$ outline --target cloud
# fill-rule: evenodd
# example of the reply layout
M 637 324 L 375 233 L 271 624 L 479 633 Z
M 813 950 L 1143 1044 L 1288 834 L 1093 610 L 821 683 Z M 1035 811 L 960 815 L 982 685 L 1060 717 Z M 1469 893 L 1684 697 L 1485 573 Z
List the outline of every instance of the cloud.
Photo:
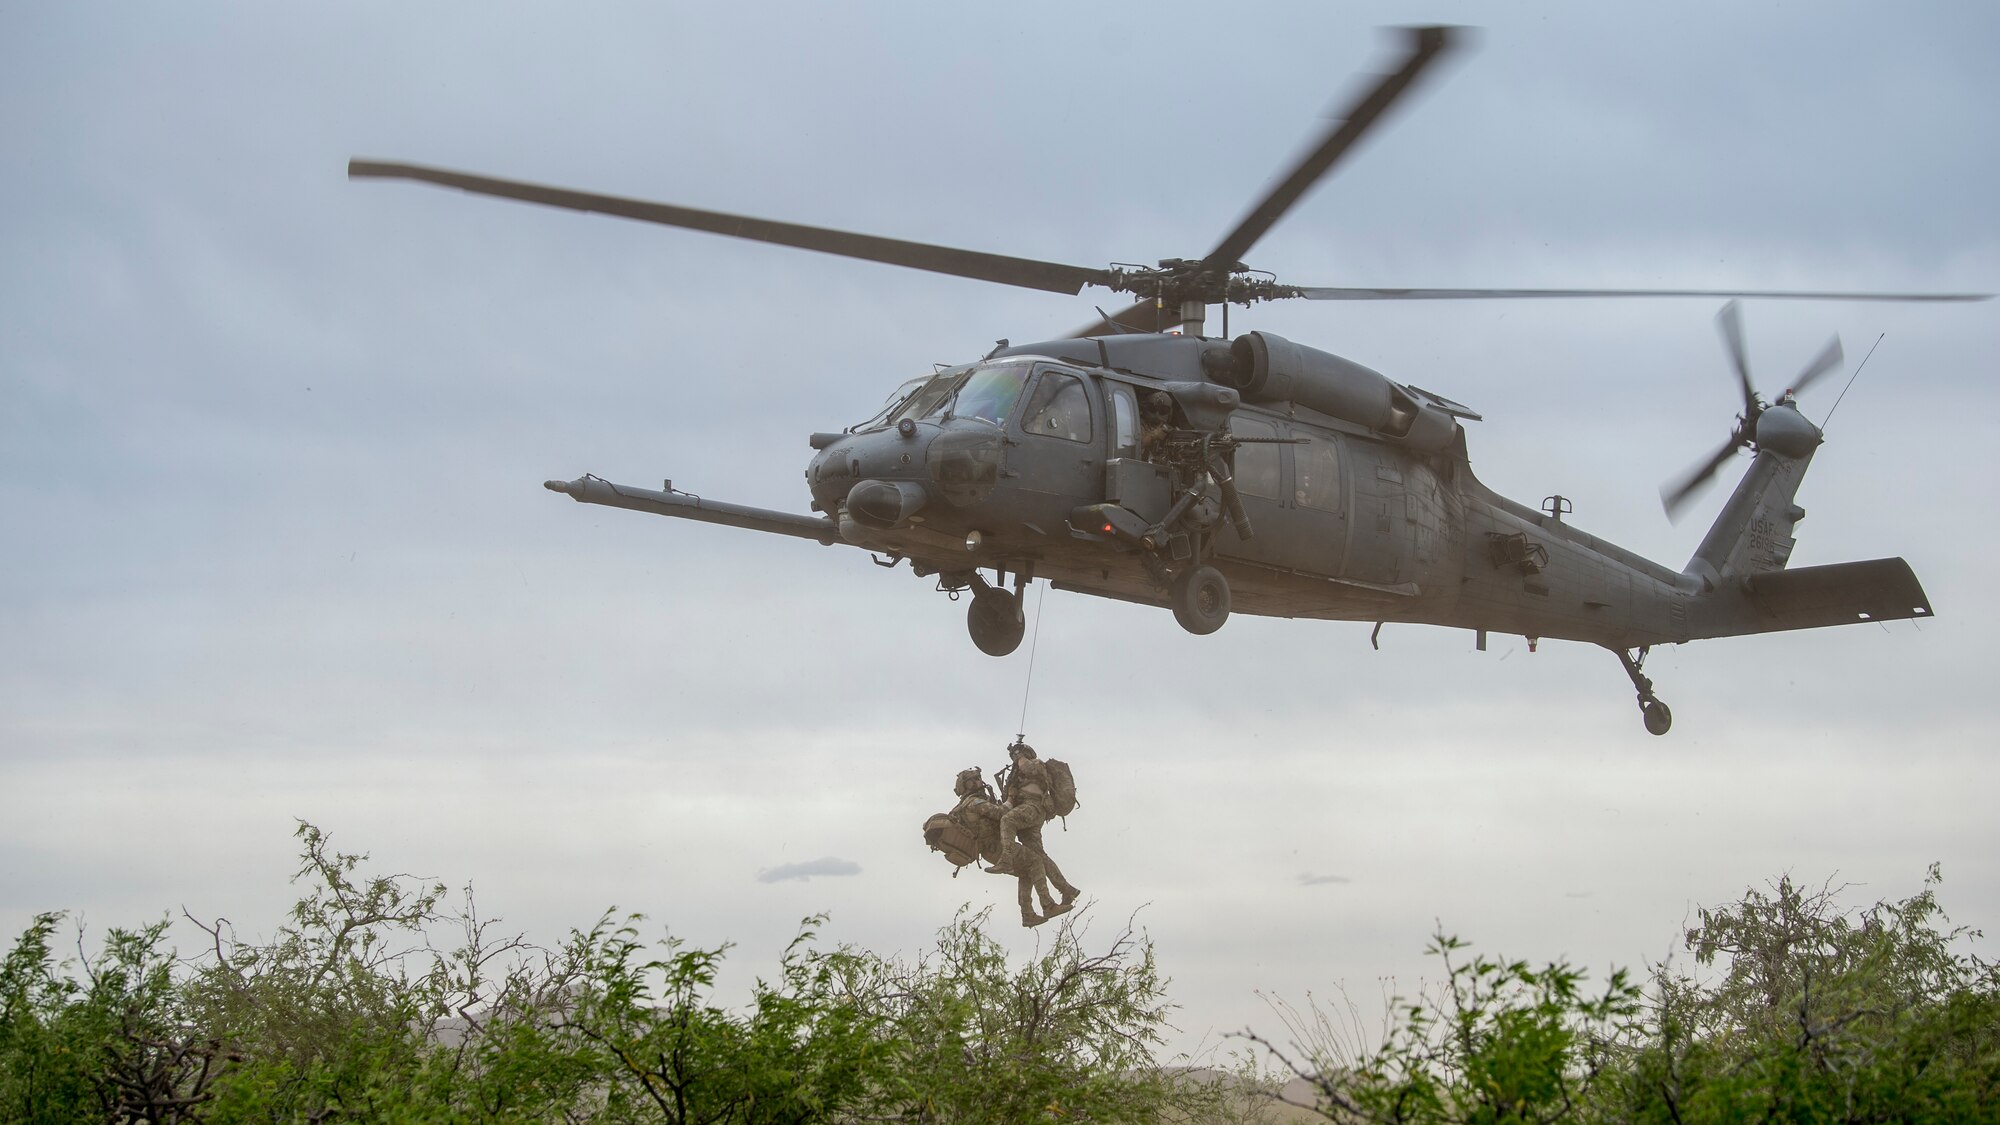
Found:
M 1336 875 L 1315 875 L 1308 872 L 1298 875 L 1299 886 L 1315 886 L 1335 884 L 1348 884 L 1353 881 L 1346 876 Z
M 756 877 L 759 882 L 773 883 L 791 880 L 808 880 L 815 876 L 857 876 L 861 871 L 860 865 L 852 861 L 829 856 L 800 863 L 788 864 L 760 870 Z

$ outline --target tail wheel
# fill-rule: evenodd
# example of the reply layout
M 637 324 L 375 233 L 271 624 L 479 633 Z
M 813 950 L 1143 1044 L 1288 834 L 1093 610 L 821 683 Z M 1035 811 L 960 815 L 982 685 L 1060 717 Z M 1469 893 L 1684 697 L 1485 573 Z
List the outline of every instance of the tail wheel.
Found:
M 1667 705 L 1655 699 L 1642 704 L 1642 717 L 1645 727 L 1651 735 L 1660 736 L 1665 735 L 1670 730 L 1672 722 L 1672 713 Z
M 1211 566 L 1203 565 L 1185 572 L 1174 580 L 1170 593 L 1170 603 L 1177 621 L 1190 633 L 1204 635 L 1213 633 L 1226 622 L 1231 609 L 1231 595 L 1227 581 L 1219 571 Z
M 976 647 L 985 654 L 997 657 L 1006 656 L 1017 649 L 1025 634 L 1025 621 L 1020 598 L 1011 592 L 995 587 L 990 587 L 975 595 L 968 609 L 967 623 L 969 633 Z
M 1653 736 L 1663 736 L 1670 730 L 1672 722 L 1671 710 L 1654 693 L 1652 681 L 1642 673 L 1642 667 L 1650 648 L 1643 645 L 1633 654 L 1621 649 L 1611 649 L 1619 658 L 1635 689 L 1645 728 Z

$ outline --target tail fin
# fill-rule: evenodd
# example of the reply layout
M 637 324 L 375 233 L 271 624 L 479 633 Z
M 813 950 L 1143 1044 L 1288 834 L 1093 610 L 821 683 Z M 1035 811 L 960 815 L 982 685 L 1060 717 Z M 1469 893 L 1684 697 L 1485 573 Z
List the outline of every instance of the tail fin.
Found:
M 1714 590 L 1726 582 L 1785 569 L 1794 545 L 1793 529 L 1806 513 L 1795 502 L 1796 493 L 1821 439 L 1820 432 L 1784 400 L 1762 411 L 1756 422 L 1758 453 L 1684 571 L 1702 581 L 1705 590 Z

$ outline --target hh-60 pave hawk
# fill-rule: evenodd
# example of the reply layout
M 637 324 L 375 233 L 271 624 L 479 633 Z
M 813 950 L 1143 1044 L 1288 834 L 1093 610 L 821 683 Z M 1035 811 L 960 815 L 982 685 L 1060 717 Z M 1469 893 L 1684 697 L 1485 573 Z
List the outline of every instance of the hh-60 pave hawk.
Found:
M 1665 734 L 1672 716 L 1640 669 L 1652 644 L 1930 615 L 1928 599 L 1901 558 L 1788 570 L 1799 482 L 1823 436 L 1795 407 L 1793 395 L 1841 362 L 1837 341 L 1770 404 L 1752 389 L 1733 302 L 1721 319 L 1745 403 L 1730 440 L 1682 483 L 1663 493 L 1671 511 L 1741 447 L 1756 450 L 1749 470 L 1686 568 L 1674 571 L 1567 525 L 1559 496 L 1540 512 L 1492 493 L 1471 474 L 1461 420 L 1480 417 L 1461 405 L 1334 355 L 1259 331 L 1227 339 L 1227 306 L 1280 298 L 1347 300 L 1635 296 L 1757 296 L 1881 300 L 1971 300 L 1979 295 L 1768 292 L 1311 288 L 1283 284 L 1240 263 L 1255 242 L 1348 151 L 1454 40 L 1451 28 L 1410 29 L 1406 53 L 1206 258 L 1094 269 L 942 247 L 392 163 L 353 160 L 350 177 L 411 179 L 528 202 L 601 213 L 1069 295 L 1095 285 L 1139 298 L 1070 337 L 1010 347 L 906 383 L 873 418 L 838 433 L 814 433 L 807 477 L 818 517 L 754 508 L 586 477 L 545 486 L 586 502 L 862 548 L 911 567 L 953 595 L 970 590 L 969 633 L 982 652 L 1005 656 L 1023 640 L 1022 591 L 1037 576 L 1062 589 L 1170 608 L 1189 632 L 1213 633 L 1233 610 L 1258 615 L 1441 625 L 1490 632 L 1598 643 L 1617 654 L 1635 687 L 1647 730 Z M 1224 339 L 1201 335 L 1208 305 L 1223 305 Z

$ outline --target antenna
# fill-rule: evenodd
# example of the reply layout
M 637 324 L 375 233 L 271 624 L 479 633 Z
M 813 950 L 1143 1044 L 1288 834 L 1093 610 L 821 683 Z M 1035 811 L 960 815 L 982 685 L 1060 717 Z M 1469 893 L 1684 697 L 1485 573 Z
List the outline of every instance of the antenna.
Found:
M 1827 416 L 1823 421 L 1820 428 L 1824 431 L 1848 390 L 1852 385 L 1885 336 L 1885 332 L 1878 335 L 1877 339 L 1854 372 L 1831 408 Z

